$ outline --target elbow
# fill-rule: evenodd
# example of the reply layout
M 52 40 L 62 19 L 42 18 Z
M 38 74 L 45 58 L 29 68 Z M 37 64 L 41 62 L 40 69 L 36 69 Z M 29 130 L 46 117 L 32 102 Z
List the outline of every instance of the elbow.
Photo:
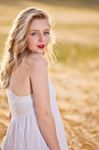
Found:
M 41 113 L 37 115 L 37 119 L 40 121 L 48 120 L 49 121 L 52 117 L 53 119 L 53 115 L 52 112 L 44 112 L 42 113 Z

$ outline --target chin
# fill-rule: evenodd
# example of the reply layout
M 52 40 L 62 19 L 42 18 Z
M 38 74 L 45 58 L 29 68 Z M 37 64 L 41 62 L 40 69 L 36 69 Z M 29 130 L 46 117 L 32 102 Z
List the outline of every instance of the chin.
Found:
M 39 52 L 39 54 L 44 54 L 44 52 Z
M 43 49 L 38 49 L 34 51 L 33 49 L 33 51 L 34 53 L 41 54 L 45 53 L 45 50 Z
M 43 50 L 39 50 L 37 53 L 43 54 L 45 51 Z

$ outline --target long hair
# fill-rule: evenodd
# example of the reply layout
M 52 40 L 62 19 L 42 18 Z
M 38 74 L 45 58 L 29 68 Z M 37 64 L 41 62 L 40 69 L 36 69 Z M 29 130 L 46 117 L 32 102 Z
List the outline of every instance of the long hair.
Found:
M 8 37 L 6 41 L 5 46 L 3 57 L 1 64 L 0 71 L 0 88 L 7 88 L 9 86 L 10 78 L 13 68 L 22 62 L 22 61 L 27 55 L 31 54 L 32 51 L 27 48 L 27 41 L 26 36 L 28 28 L 32 20 L 37 18 L 40 19 L 48 19 L 48 20 L 50 27 L 52 27 L 52 23 L 50 19 L 48 14 L 44 11 L 40 9 L 32 7 L 29 7 L 20 12 L 13 22 L 12 26 L 9 32 Z M 49 63 L 52 61 L 53 61 L 53 63 L 56 58 L 54 52 L 52 48 L 52 46 L 54 42 L 53 35 L 51 37 L 52 40 L 51 44 L 49 44 L 47 49 L 44 54 L 44 55 L 47 59 Z

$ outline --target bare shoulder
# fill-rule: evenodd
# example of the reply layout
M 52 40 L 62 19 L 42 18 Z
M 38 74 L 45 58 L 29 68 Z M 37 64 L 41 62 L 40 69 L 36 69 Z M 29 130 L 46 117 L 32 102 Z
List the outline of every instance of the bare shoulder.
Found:
M 26 64 L 29 72 L 36 70 L 39 70 L 41 68 L 43 71 L 43 68 L 47 68 L 48 64 L 47 60 L 44 58 L 43 54 L 33 54 L 29 56 L 26 61 Z

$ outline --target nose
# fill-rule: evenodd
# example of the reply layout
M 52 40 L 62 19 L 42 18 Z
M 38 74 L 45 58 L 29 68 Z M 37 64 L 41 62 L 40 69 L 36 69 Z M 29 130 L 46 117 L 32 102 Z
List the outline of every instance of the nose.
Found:
M 43 42 L 43 36 L 40 32 L 39 35 L 39 40 L 38 38 L 39 42 Z

